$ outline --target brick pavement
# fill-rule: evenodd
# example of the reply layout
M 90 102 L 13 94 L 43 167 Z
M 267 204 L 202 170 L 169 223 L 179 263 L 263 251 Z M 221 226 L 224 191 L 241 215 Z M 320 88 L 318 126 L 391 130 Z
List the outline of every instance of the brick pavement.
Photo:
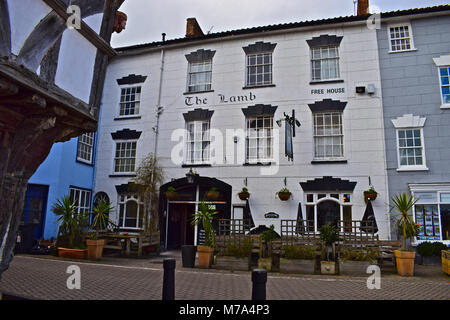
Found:
M 97 263 L 69 261 L 52 257 L 16 256 L 0 282 L 0 291 L 29 298 L 54 300 L 79 299 L 96 300 L 100 299 L 137 300 L 160 300 L 162 289 L 162 257 L 147 259 L 129 259 L 105 258 Z M 294 275 L 269 274 L 267 286 L 267 298 L 275 300 L 323 300 L 346 299 L 378 299 L 385 300 L 408 299 L 423 299 L 446 300 L 450 299 L 450 278 L 440 273 L 438 267 L 429 267 L 427 272 L 422 269 L 421 277 L 402 278 L 392 274 L 382 274 L 381 290 L 369 290 L 366 286 L 366 278 L 334 276 Z M 247 300 L 251 298 L 251 272 L 233 272 L 182 268 L 179 257 L 175 255 L 177 259 L 176 282 L 176 300 Z M 65 282 L 69 276 L 66 272 L 67 266 L 74 264 L 81 268 L 81 290 L 68 290 Z

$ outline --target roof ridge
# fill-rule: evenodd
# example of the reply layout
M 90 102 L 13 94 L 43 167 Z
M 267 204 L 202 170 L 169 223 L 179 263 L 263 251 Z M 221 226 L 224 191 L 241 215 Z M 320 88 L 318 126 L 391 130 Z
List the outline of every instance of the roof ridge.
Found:
M 312 20 L 308 20 L 289 22 L 259 26 L 210 33 L 203 36 L 190 38 L 176 38 L 163 41 L 156 41 L 114 48 L 117 51 L 121 51 L 141 48 L 146 47 L 155 47 L 175 43 L 218 38 L 224 36 L 236 34 L 245 34 L 260 30 L 271 30 L 282 29 L 292 27 L 292 28 L 310 25 L 324 24 L 325 23 L 334 21 L 339 22 L 347 22 L 363 20 L 372 14 L 368 14 L 362 16 L 352 15 L 333 17 L 324 18 Z M 401 9 L 393 11 L 381 12 L 381 17 L 390 17 L 398 15 L 417 14 L 450 10 L 450 4 L 445 4 L 443 5 L 438 5 L 423 7 L 405 9 Z

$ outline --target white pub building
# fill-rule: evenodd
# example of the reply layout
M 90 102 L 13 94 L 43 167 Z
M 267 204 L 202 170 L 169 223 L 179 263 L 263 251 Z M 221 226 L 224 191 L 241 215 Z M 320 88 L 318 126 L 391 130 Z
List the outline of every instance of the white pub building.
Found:
M 100 192 L 117 207 L 112 217 L 123 229 L 138 230 L 142 227 L 142 199 L 129 188 L 141 160 L 151 153 L 156 154 L 164 171 L 165 180 L 160 190 L 160 224 L 162 245 L 171 248 L 197 243 L 198 236 L 188 221 L 207 191 L 214 187 L 219 191 L 219 198 L 210 201 L 222 218 L 251 218 L 255 226 L 272 224 L 279 233 L 281 220 L 300 218 L 313 221 L 315 231 L 328 222 L 362 220 L 366 205 L 363 192 L 373 186 L 379 194 L 373 205 L 380 239 L 389 239 L 390 232 L 381 89 L 376 29 L 367 26 L 367 14 L 230 31 L 205 35 L 194 18 L 188 19 L 186 37 L 116 49 L 120 54 L 110 62 L 106 78 L 101 112 L 95 182 L 95 194 Z M 281 201 L 276 193 L 286 187 L 292 194 L 289 200 Z M 168 200 L 164 192 L 170 187 L 176 188 L 177 198 Z M 248 202 L 237 197 L 244 186 L 250 194 Z M 185 174 L 196 172 L 193 183 Z

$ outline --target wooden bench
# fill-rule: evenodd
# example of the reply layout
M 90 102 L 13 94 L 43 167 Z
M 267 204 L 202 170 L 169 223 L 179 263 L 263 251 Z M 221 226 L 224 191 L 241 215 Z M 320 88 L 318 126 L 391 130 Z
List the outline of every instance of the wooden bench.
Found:
M 136 252 L 138 257 L 142 257 L 143 250 L 145 247 L 152 246 L 157 246 L 157 252 L 159 253 L 160 236 L 160 232 L 158 231 L 156 232 L 150 232 L 128 233 L 108 233 L 100 235 L 101 239 L 105 240 L 104 249 L 119 250 L 122 255 L 124 252 L 126 256 L 130 256 L 132 251 Z M 133 242 L 132 239 L 136 239 L 136 243 Z
M 401 241 L 384 241 L 382 240 L 377 242 L 378 247 L 380 252 L 380 264 L 382 264 L 384 259 L 387 258 L 393 259 L 392 260 L 395 266 L 395 257 L 394 252 L 395 250 L 399 250 L 401 247 Z

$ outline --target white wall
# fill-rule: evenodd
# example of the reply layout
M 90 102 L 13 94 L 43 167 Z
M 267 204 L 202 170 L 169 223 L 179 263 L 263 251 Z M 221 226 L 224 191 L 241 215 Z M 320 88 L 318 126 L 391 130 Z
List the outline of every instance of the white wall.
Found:
M 280 35 L 257 34 L 248 38 L 193 45 L 188 43 L 185 47 L 166 51 L 164 79 L 161 104 L 166 108 L 161 118 L 158 154 L 165 168 L 166 180 L 184 177 L 188 169 L 171 163 L 171 150 L 177 143 L 170 140 L 173 130 L 183 128 L 185 124 L 182 114 L 196 108 L 214 110 L 210 127 L 223 130 L 224 136 L 226 129 L 245 129 L 245 119 L 242 108 L 261 103 L 278 106 L 274 120 L 282 118 L 284 112 L 290 114 L 293 108 L 302 125 L 296 131 L 294 141 L 294 162 L 288 162 L 284 155 L 284 127 L 280 129 L 279 172 L 273 176 L 261 176 L 259 167 L 248 167 L 237 164 L 214 165 L 210 168 L 195 168 L 201 176 L 214 177 L 233 185 L 233 203 L 242 203 L 236 195 L 244 185 L 244 178 L 248 177 L 248 187 L 251 194 L 251 209 L 256 225 L 262 224 L 279 226 L 280 219 L 264 219 L 264 213 L 271 211 L 279 213 L 281 219 L 296 219 L 298 202 L 305 203 L 304 193 L 298 183 L 327 176 L 358 182 L 353 194 L 353 220 L 362 219 L 365 207 L 362 191 L 368 189 L 369 176 L 380 197 L 373 203 L 381 237 L 386 238 L 389 232 L 386 217 L 388 198 L 386 180 L 380 80 L 376 36 L 375 32 L 363 27 L 332 28 L 318 31 L 302 31 Z M 109 67 L 105 87 L 102 111 L 102 121 L 97 164 L 96 191 L 106 191 L 114 203 L 116 195 L 114 186 L 127 182 L 130 178 L 110 178 L 114 148 L 110 133 L 125 128 L 144 131 L 138 143 L 138 159 L 153 151 L 154 134 L 151 129 L 155 122 L 154 110 L 158 93 L 160 52 L 137 56 L 115 59 Z M 313 155 L 313 119 L 308 104 L 327 98 L 348 102 L 343 114 L 344 128 L 344 151 L 348 164 L 312 165 Z M 340 72 L 345 83 L 310 85 L 310 49 L 305 41 L 321 34 L 344 36 L 340 48 Z M 199 49 L 216 50 L 213 60 L 212 83 L 213 93 L 195 94 L 190 96 L 208 99 L 208 104 L 189 107 L 184 104 L 186 89 L 187 61 L 184 55 Z M 245 54 L 242 48 L 258 41 L 277 43 L 273 55 L 273 79 L 274 87 L 243 90 L 245 78 Z M 149 76 L 143 86 L 141 110 L 142 120 L 114 121 L 118 109 L 119 89 L 116 80 L 133 73 Z M 221 103 L 217 94 L 232 95 L 247 95 L 252 92 L 257 98 L 249 103 Z M 284 186 L 283 178 L 287 176 L 287 186 L 293 194 L 293 199 L 282 203 L 274 194 Z M 345 94 L 322 95 L 316 96 L 311 94 L 311 89 L 345 87 Z M 355 94 L 355 85 L 374 84 L 377 90 L 373 96 Z

